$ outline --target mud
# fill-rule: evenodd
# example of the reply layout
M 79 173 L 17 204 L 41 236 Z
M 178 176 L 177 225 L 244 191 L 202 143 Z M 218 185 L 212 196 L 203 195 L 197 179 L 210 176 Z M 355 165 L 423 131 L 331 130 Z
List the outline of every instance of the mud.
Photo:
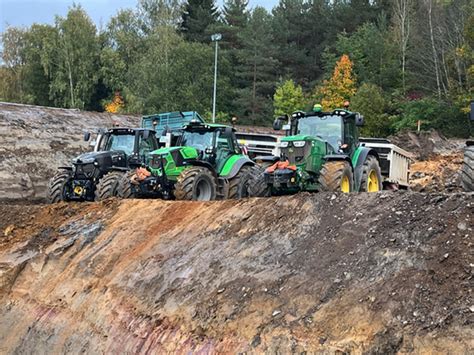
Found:
M 70 160 L 79 154 L 91 149 L 88 144 L 82 140 L 84 132 L 103 127 L 110 127 L 116 124 L 124 126 L 135 126 L 139 124 L 139 117 L 134 116 L 114 115 L 106 113 L 85 112 L 78 110 L 51 108 L 0 102 L 0 201 L 24 200 L 35 201 L 43 201 L 46 193 L 46 187 L 49 179 L 60 165 L 70 165 Z
M 290 352 L 347 353 L 472 353 L 474 349 L 472 281 L 473 275 L 473 194 L 449 193 L 384 192 L 377 194 L 301 194 L 289 197 L 203 203 L 148 200 L 110 200 L 100 203 L 0 207 L 0 353 L 56 353 L 60 352 L 113 353 L 213 352 L 286 353 Z

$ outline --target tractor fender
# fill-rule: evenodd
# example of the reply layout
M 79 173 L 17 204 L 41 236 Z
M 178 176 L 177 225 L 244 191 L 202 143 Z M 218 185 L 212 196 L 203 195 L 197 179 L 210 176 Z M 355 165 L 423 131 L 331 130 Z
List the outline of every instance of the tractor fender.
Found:
M 352 159 L 352 163 L 354 171 L 354 175 L 355 191 L 359 191 L 360 186 L 362 177 L 363 170 L 363 166 L 368 156 L 371 155 L 375 156 L 379 161 L 379 156 L 377 152 L 373 149 L 365 147 L 359 147 L 354 153 Z
M 329 154 L 331 155 L 326 155 L 322 158 L 326 161 L 330 161 L 343 160 L 348 161 L 351 165 L 352 168 L 352 163 L 350 158 L 348 155 L 342 154 Z
M 229 173 L 225 175 L 221 175 L 222 178 L 230 179 L 236 176 L 244 165 L 254 166 L 255 164 L 252 160 L 246 157 L 242 157 L 237 160 L 233 163 L 232 167 Z
M 186 162 L 186 165 L 197 166 L 205 167 L 205 168 L 209 169 L 216 178 L 218 177 L 218 175 L 214 167 L 209 163 L 205 161 L 199 160 L 190 160 Z

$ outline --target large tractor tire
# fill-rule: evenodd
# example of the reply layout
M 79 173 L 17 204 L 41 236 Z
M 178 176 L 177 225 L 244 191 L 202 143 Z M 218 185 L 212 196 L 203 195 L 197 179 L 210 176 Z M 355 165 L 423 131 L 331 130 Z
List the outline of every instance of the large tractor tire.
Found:
M 322 167 L 320 172 L 319 181 L 320 186 L 322 191 L 330 191 L 334 192 L 338 191 L 346 193 L 352 192 L 353 180 L 353 175 L 351 165 L 346 161 L 327 161 Z
M 71 172 L 66 170 L 61 170 L 56 173 L 50 180 L 48 185 L 47 196 L 47 201 L 50 203 L 57 203 L 63 201 L 68 201 L 65 197 L 64 191 L 68 182 L 71 177 Z
M 96 187 L 95 195 L 95 199 L 98 201 L 103 200 L 107 198 L 114 197 L 118 196 L 119 184 L 125 173 L 121 171 L 111 171 L 103 176 L 99 181 Z
M 361 183 L 359 191 L 362 192 L 377 192 L 382 190 L 382 178 L 380 166 L 378 161 L 375 156 L 369 155 L 365 161 L 363 165 Z
M 251 170 L 252 166 L 247 165 L 242 167 L 235 177 L 229 180 L 228 199 L 238 199 L 242 198 L 249 197 L 249 185 L 251 178 Z
M 251 177 L 249 183 L 249 188 L 248 192 L 250 197 L 267 197 L 271 195 L 271 187 L 266 184 L 264 175 L 267 166 L 256 165 L 252 167 L 250 173 Z
M 464 156 L 462 168 L 461 173 L 461 184 L 463 188 L 466 192 L 470 192 L 474 191 L 474 146 L 467 146 L 464 151 Z
M 125 199 L 135 198 L 136 197 L 131 183 L 131 178 L 135 175 L 136 171 L 135 169 L 129 171 L 124 174 L 123 175 L 119 183 L 118 190 L 118 197 Z
M 174 195 L 177 200 L 189 200 L 206 201 L 215 200 L 216 198 L 217 185 L 216 180 L 210 170 L 204 167 L 190 167 L 192 168 L 185 169 L 178 177 L 176 184 L 175 183 Z

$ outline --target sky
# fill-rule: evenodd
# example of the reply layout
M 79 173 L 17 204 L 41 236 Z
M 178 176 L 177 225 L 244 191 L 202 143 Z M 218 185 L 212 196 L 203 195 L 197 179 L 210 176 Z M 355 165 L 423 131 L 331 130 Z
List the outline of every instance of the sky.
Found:
M 42 23 L 53 24 L 55 15 L 65 16 L 69 8 L 74 2 L 82 6 L 96 24 L 98 28 L 105 27 L 109 19 L 121 8 L 135 8 L 137 0 L 40 0 L 0 0 L 0 33 L 4 31 L 7 25 L 16 26 L 29 26 L 34 23 Z M 262 6 L 270 10 L 273 6 L 277 4 L 278 0 L 249 0 L 249 7 Z M 217 0 L 217 5 L 222 5 L 222 0 Z

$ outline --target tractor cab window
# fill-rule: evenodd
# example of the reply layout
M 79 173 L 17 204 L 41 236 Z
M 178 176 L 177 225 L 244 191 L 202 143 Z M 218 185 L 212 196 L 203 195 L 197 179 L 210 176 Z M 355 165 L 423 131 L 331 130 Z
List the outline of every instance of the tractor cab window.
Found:
M 180 146 L 188 146 L 193 147 L 200 152 L 204 153 L 207 148 L 213 148 L 213 140 L 214 132 L 210 131 L 202 131 L 196 130 L 198 131 L 187 131 L 183 132 L 181 139 Z
M 143 139 L 142 133 L 139 137 L 139 141 L 138 148 L 140 157 L 141 156 L 146 156 L 155 149 L 153 138 L 151 135 L 146 139 Z
M 335 115 L 327 115 L 325 116 L 311 116 L 305 117 L 300 119 L 298 123 L 298 129 L 297 134 L 308 135 L 313 137 L 317 137 L 327 142 L 337 151 L 342 140 L 342 117 Z
M 102 139 L 103 145 L 102 150 L 109 151 L 124 151 L 126 155 L 130 155 L 133 153 L 135 141 L 135 135 L 125 134 L 111 134 L 106 136 Z

